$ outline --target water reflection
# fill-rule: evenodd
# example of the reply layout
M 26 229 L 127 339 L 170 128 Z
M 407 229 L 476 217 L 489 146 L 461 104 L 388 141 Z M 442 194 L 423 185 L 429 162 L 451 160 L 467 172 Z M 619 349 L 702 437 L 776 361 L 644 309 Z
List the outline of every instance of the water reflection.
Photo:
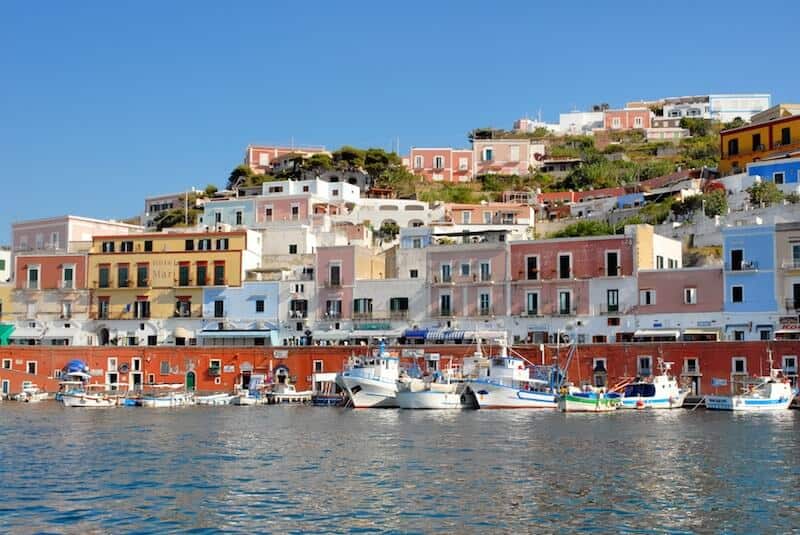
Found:
M 308 407 L 231 407 L 160 410 L 123 409 L 103 411 L 66 410 L 55 404 L 35 406 L 7 403 L 0 407 L 2 489 L 0 493 L 0 515 L 11 531 L 123 531 L 160 532 L 181 529 L 251 531 L 504 531 L 543 532 L 572 530 L 670 532 L 718 531 L 745 532 L 783 531 L 800 521 L 793 497 L 799 476 L 794 455 L 800 415 L 795 411 L 771 415 L 738 415 L 698 411 L 629 411 L 600 415 L 563 414 L 549 411 L 424 411 L 316 409 Z

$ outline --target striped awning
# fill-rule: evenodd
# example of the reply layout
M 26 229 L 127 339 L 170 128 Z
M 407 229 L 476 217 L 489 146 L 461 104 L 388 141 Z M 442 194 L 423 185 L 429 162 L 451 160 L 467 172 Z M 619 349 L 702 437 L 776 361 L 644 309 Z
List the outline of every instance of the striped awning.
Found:
M 430 329 L 427 334 L 426 339 L 434 341 L 460 341 L 464 339 L 466 331 L 450 329 Z
M 404 338 L 418 338 L 425 339 L 429 331 L 428 329 L 406 329 L 404 333 Z

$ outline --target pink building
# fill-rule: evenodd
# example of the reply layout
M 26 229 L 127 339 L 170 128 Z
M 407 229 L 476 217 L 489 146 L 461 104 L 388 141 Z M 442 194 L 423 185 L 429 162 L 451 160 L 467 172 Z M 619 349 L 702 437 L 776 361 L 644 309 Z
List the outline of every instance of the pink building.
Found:
M 541 168 L 546 152 L 546 145 L 541 142 L 528 139 L 475 139 L 473 143 L 473 157 L 475 161 L 475 174 L 505 174 L 528 175 L 532 169 Z
M 653 112 L 647 108 L 627 108 L 620 110 L 606 110 L 604 113 L 604 128 L 607 130 L 617 130 L 646 129 L 651 127 Z
M 511 306 L 513 315 L 583 315 L 591 313 L 589 286 L 590 280 L 601 278 L 619 278 L 632 276 L 634 271 L 633 240 L 625 236 L 603 236 L 599 237 L 554 239 L 528 242 L 512 242 L 510 247 L 511 291 Z
M 275 161 L 289 154 L 296 154 L 308 157 L 314 154 L 331 154 L 322 146 L 275 146 L 269 145 L 265 146 L 249 145 L 246 150 L 244 164 L 249 166 L 252 170 L 258 173 L 266 173 L 272 170 Z
M 369 300 L 354 300 L 353 293 L 356 279 L 383 279 L 385 272 L 385 261 L 382 256 L 373 255 L 369 249 L 359 246 L 348 245 L 342 246 L 321 247 L 317 249 L 315 271 L 317 293 L 318 319 L 335 328 L 338 322 L 351 319 L 360 315 L 364 316 L 372 312 L 361 307 Z
M 641 314 L 660 313 L 691 313 L 718 312 L 723 309 L 724 292 L 723 275 L 721 268 L 685 268 L 674 270 L 640 270 L 638 276 L 638 282 L 640 299 L 636 311 Z
M 12 248 L 14 252 L 35 251 L 70 251 L 89 250 L 93 235 L 121 235 L 144 232 L 144 228 L 137 225 L 131 225 L 113 221 L 107 221 L 67 215 L 58 217 L 17 222 L 12 224 Z
M 477 318 L 507 315 L 507 303 L 505 295 L 505 282 L 509 279 L 506 264 L 508 247 L 506 243 L 480 243 L 467 245 L 451 245 L 433 246 L 428 249 L 428 281 L 430 281 L 430 305 L 429 316 L 439 318 L 464 317 Z
M 472 181 L 474 174 L 474 162 L 472 149 L 436 148 L 411 148 L 407 163 L 411 171 L 416 175 L 421 176 L 428 182 L 440 181 L 453 183 Z

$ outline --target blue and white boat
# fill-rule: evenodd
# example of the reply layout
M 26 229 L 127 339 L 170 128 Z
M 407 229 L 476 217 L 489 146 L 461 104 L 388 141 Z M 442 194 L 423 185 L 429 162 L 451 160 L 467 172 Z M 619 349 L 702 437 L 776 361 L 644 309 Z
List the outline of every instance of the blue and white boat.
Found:
M 531 377 L 531 371 L 537 371 L 537 367 L 530 365 L 522 357 L 509 355 L 506 344 L 501 341 L 499 356 L 483 360 L 480 348 L 472 359 L 465 359 L 464 375 L 474 377 L 466 380 L 467 388 L 465 395 L 472 400 L 473 407 L 483 409 L 557 408 L 557 399 L 549 374 L 553 367 L 543 367 L 540 379 Z
M 675 378 L 668 374 L 673 363 L 659 359 L 661 373 L 653 378 L 652 381 L 638 381 L 630 383 L 625 387 L 619 408 L 626 409 L 644 409 L 648 408 L 663 409 L 681 408 L 689 393 L 688 389 L 681 388 Z
M 746 391 L 738 395 L 727 396 L 709 395 L 705 397 L 705 405 L 707 409 L 712 410 L 741 411 L 750 412 L 764 412 L 779 411 L 788 409 L 797 394 L 797 390 L 793 389 L 789 380 L 782 376 L 781 370 L 772 369 L 769 377 L 760 377 L 746 388 Z
M 397 382 L 399 378 L 399 358 L 388 355 L 383 340 L 380 344 L 377 356 L 354 357 L 347 368 L 336 376 L 336 384 L 344 391 L 354 408 L 398 408 L 397 395 Z

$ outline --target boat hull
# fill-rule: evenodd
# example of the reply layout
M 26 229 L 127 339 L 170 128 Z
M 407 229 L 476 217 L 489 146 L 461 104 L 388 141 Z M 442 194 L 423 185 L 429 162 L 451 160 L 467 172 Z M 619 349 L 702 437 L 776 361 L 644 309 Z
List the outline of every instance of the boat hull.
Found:
M 350 400 L 353 408 L 398 408 L 399 406 L 396 398 L 397 394 L 397 386 L 395 382 L 382 381 L 355 376 L 339 375 L 337 378 L 337 383 L 344 391 Z
M 199 396 L 195 398 L 195 403 L 199 405 L 230 405 L 233 400 L 235 396 L 228 394 L 217 394 L 219 395 Z
M 398 391 L 396 398 L 399 408 L 404 409 L 457 410 L 461 410 L 464 406 L 461 394 L 454 391 L 450 392 L 422 391 L 417 392 L 405 391 Z
M 556 396 L 553 394 L 520 389 L 487 381 L 471 381 L 468 386 L 477 407 L 481 409 L 551 409 L 556 408 Z
M 184 406 L 191 404 L 189 396 L 179 395 L 177 396 L 163 397 L 153 398 L 143 397 L 140 402 L 141 407 L 156 408 L 168 408 Z
M 685 400 L 688 395 L 688 392 L 681 392 L 679 395 L 670 397 L 623 397 L 619 407 L 621 409 L 667 409 L 682 408 Z
M 617 410 L 620 403 L 620 398 L 590 397 L 577 396 L 570 394 L 565 394 L 558 399 L 558 408 L 563 412 L 609 412 Z
M 61 401 L 65 407 L 105 408 L 110 407 L 118 406 L 118 399 L 100 396 L 81 394 L 63 394 Z
M 781 398 L 769 399 L 749 398 L 742 396 L 706 396 L 705 401 L 705 405 L 708 410 L 752 412 L 767 412 L 787 410 L 791 406 L 792 398 Z

